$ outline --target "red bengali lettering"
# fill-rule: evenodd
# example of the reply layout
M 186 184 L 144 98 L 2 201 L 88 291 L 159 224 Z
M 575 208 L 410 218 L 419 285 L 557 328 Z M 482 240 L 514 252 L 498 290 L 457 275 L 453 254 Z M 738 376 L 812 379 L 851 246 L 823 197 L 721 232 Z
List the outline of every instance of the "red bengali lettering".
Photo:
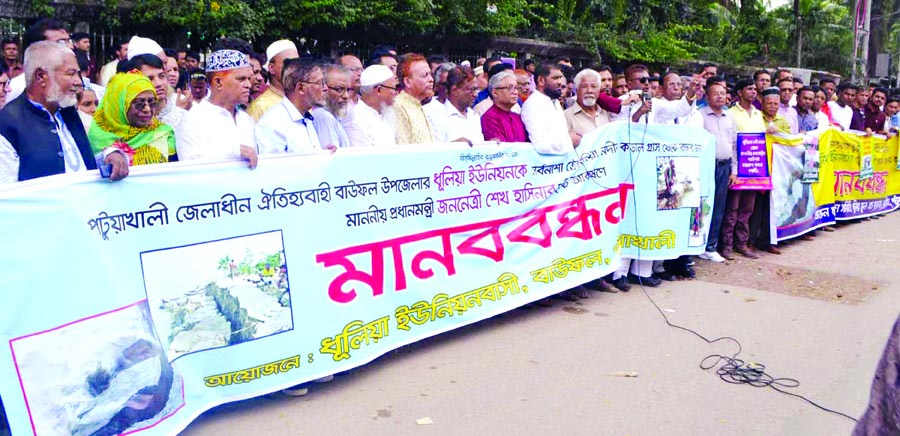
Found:
M 428 249 L 417 252 L 412 258 L 411 269 L 415 277 L 422 280 L 434 277 L 435 270 L 424 265 L 425 261 L 434 261 L 443 266 L 449 276 L 456 275 L 455 260 L 451 235 L 477 233 L 463 240 L 456 248 L 460 254 L 480 255 L 497 262 L 503 261 L 505 249 L 500 230 L 502 226 L 517 221 L 525 220 L 505 235 L 510 242 L 533 243 L 545 248 L 551 246 L 553 233 L 547 218 L 549 212 L 560 210 L 556 217 L 561 227 L 555 234 L 560 238 L 573 238 L 588 240 L 601 233 L 600 211 L 587 207 L 586 202 L 590 200 L 618 194 L 614 202 L 607 207 L 604 214 L 607 222 L 615 224 L 624 219 L 629 191 L 634 189 L 634 184 L 621 184 L 617 187 L 591 193 L 563 203 L 538 208 L 517 216 L 428 231 L 387 240 L 359 245 L 316 255 L 316 261 L 326 268 L 337 266 L 343 267 L 344 271 L 337 275 L 328 286 L 329 298 L 338 303 L 349 303 L 357 297 L 357 288 L 343 289 L 348 282 L 355 281 L 369 286 L 374 297 L 384 294 L 384 250 L 390 247 L 395 277 L 394 291 L 401 291 L 407 288 L 406 274 L 401 249 L 404 245 L 439 237 L 441 244 L 440 252 Z M 350 257 L 367 253 L 370 257 L 371 273 L 359 269 Z M 494 249 L 474 246 L 489 236 Z M 540 228 L 540 237 L 524 234 L 535 227 Z M 581 223 L 580 230 L 571 230 Z

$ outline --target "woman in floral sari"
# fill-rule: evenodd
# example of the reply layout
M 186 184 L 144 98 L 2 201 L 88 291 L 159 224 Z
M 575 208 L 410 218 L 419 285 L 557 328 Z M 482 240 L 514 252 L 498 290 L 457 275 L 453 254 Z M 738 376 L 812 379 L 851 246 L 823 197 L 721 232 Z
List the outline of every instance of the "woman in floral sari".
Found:
M 174 131 L 170 126 L 160 123 L 157 117 L 159 104 L 153 84 L 143 74 L 133 71 L 128 73 L 117 74 L 110 80 L 102 101 L 93 118 L 88 134 L 95 156 L 109 147 L 115 147 L 128 155 L 129 165 L 142 165 L 168 162 L 175 154 L 175 142 Z

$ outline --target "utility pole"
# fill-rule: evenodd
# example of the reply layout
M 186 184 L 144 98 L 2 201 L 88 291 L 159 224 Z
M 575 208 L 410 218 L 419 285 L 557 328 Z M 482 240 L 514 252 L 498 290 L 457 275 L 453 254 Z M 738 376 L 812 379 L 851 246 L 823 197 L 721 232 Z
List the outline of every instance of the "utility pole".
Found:
M 802 49 L 803 39 L 802 24 L 802 20 L 800 12 L 800 0 L 794 0 L 793 7 L 797 37 L 796 56 L 796 61 L 795 65 L 798 69 L 802 67 Z
M 852 72 L 851 80 L 856 81 L 862 80 L 867 82 L 868 76 L 868 59 L 871 12 L 871 0 L 857 0 L 857 5 L 855 13 L 854 28 L 854 48 Z
M 865 0 L 865 10 L 863 22 L 862 45 L 862 53 L 860 62 L 862 70 L 862 79 L 864 83 L 868 83 L 869 74 L 868 67 L 869 49 L 871 17 L 871 12 L 872 0 Z

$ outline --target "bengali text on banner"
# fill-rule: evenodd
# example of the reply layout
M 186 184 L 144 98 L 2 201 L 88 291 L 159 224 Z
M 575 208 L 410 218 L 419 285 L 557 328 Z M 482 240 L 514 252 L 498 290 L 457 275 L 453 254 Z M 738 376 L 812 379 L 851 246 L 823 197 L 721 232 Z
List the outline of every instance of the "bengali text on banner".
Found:
M 56 176 L 0 190 L 0 238 L 8 249 L 0 251 L 0 339 L 8 345 L 0 353 L 0 392 L 14 435 L 177 434 L 202 412 L 218 404 L 261 395 L 365 364 L 392 349 L 505 312 L 611 273 L 622 258 L 664 259 L 703 252 L 712 208 L 715 139 L 705 131 L 681 126 L 639 126 L 616 122 L 586 136 L 576 151 L 562 156 L 538 155 L 529 144 L 482 145 L 471 148 L 447 144 L 383 150 L 341 150 L 334 154 L 263 158 L 253 172 L 239 163 L 180 164 L 134 168 L 128 179 L 111 184 L 90 173 Z

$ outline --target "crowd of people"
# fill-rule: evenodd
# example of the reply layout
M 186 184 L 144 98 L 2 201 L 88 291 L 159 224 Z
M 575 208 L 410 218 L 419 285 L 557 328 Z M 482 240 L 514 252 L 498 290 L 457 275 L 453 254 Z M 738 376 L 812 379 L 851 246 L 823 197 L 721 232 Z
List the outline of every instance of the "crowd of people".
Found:
M 785 69 L 756 71 L 752 77 L 724 77 L 715 64 L 704 64 L 694 72 L 654 71 L 644 65 L 632 64 L 619 73 L 604 65 L 576 70 L 567 57 L 541 62 L 494 57 L 450 62 L 442 57 L 413 53 L 399 54 L 390 46 L 379 46 L 364 59 L 350 52 L 330 60 L 301 55 L 293 41 L 273 41 L 263 53 L 254 52 L 248 42 L 227 38 L 219 39 L 205 57 L 193 51 L 164 48 L 151 39 L 136 36 L 116 46 L 114 59 L 102 65 L 90 56 L 90 34 L 69 34 L 64 23 L 44 18 L 25 31 L 22 54 L 15 40 L 3 40 L 0 77 L 0 185 L 52 175 L 97 169 L 112 181 L 126 178 L 131 166 L 190 160 L 243 160 L 253 169 L 260 154 L 305 153 L 348 147 L 385 147 L 458 141 L 472 145 L 491 141 L 529 143 L 541 155 L 562 155 L 579 148 L 583 136 L 607 123 L 682 124 L 708 130 L 716 139 L 715 192 L 709 238 L 702 259 L 719 263 L 738 255 L 755 259 L 761 252 L 780 253 L 769 241 L 768 192 L 728 189 L 736 179 L 736 134 L 740 132 L 799 133 L 832 127 L 871 133 L 895 134 L 899 126 L 900 99 L 887 90 L 826 79 L 808 85 Z M 695 277 L 692 258 L 686 256 L 664 261 L 625 259 L 619 269 L 606 277 L 559 294 L 564 299 L 589 298 L 592 291 L 628 291 L 632 283 L 658 287 L 663 281 Z

